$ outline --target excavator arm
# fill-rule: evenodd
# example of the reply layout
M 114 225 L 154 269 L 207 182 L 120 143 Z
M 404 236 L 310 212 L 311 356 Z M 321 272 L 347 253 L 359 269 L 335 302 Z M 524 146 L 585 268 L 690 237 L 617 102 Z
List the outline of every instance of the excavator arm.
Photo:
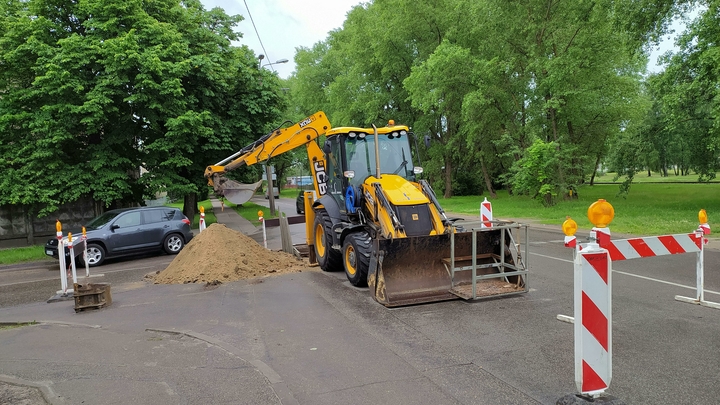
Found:
M 252 184 L 244 184 L 228 179 L 224 175 L 228 172 L 244 166 L 249 166 L 266 160 L 312 142 L 332 128 L 324 112 L 320 111 L 291 126 L 275 130 L 265 135 L 256 141 L 230 156 L 215 164 L 207 167 L 205 171 L 205 177 L 213 188 L 216 194 L 236 204 L 242 204 L 250 199 L 262 181 Z

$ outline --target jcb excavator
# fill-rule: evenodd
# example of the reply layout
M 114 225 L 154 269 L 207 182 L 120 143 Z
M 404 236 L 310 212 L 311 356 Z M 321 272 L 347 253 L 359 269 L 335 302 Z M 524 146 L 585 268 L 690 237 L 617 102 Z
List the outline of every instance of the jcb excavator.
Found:
M 525 271 L 511 228 L 499 224 L 496 228 L 467 232 L 454 226 L 454 220 L 447 217 L 428 182 L 415 178 L 423 169 L 413 165 L 409 139 L 410 131 L 407 126 L 391 123 L 381 128 L 332 127 L 324 112 L 318 112 L 293 125 L 271 132 L 218 164 L 206 167 L 205 176 L 217 195 L 241 204 L 251 198 L 235 191 L 239 184 L 225 178 L 224 174 L 230 170 L 264 161 L 301 146 L 306 146 L 315 190 L 305 192 L 306 238 L 310 253 L 310 264 L 318 264 L 324 272 L 344 270 L 351 284 L 360 287 L 368 285 L 374 298 L 387 307 L 453 299 L 526 292 Z M 501 285 L 483 289 L 482 281 L 495 281 Z M 318 137 L 327 136 L 321 149 Z

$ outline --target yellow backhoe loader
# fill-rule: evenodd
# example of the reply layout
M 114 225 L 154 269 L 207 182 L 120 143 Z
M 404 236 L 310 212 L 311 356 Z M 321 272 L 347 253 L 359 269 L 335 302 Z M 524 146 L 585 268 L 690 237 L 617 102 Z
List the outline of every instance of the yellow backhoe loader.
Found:
M 409 138 L 411 134 L 408 127 L 389 122 L 387 126 L 367 128 L 347 127 L 332 128 L 324 112 L 318 112 L 291 126 L 273 131 L 229 157 L 219 164 L 206 167 L 205 176 L 219 196 L 239 195 L 237 186 L 223 176 L 228 171 L 267 160 L 298 147 L 306 146 L 315 191 L 305 191 L 305 209 L 306 237 L 312 265 L 316 263 L 325 271 L 344 271 L 352 285 L 360 287 L 368 286 L 374 299 L 388 307 L 461 298 L 469 299 L 526 292 L 526 271 L 523 258 L 513 235 L 519 224 L 496 223 L 493 228 L 465 230 L 454 225 L 454 220 L 447 217 L 428 182 L 416 178 L 423 169 L 413 164 Z M 319 141 L 323 134 L 326 138 L 321 148 Z

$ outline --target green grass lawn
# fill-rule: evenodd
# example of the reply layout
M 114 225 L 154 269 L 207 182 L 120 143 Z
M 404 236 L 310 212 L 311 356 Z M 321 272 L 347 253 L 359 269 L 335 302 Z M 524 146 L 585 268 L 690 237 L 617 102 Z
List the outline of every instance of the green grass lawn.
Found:
M 660 173 L 652 171 L 649 177 L 646 172 L 638 172 L 633 179 L 633 183 L 656 183 L 660 182 L 665 183 L 680 182 L 693 183 L 698 181 L 698 174 L 685 175 L 681 176 L 670 172 L 667 177 L 662 177 Z M 624 181 L 624 177 L 622 177 L 616 181 L 614 181 L 615 173 L 611 172 L 610 172 L 596 176 L 595 182 L 602 183 L 615 183 L 619 184 Z M 720 173 L 716 173 L 716 178 L 712 180 L 712 183 L 720 183 Z
M 598 185 L 581 187 L 578 191 L 578 199 L 563 201 L 552 207 L 543 207 L 540 203 L 523 196 L 508 196 L 507 191 L 500 191 L 497 198 L 491 199 L 494 219 L 506 218 L 531 219 L 543 224 L 560 225 L 568 215 L 575 220 L 580 228 L 592 228 L 587 216 L 587 209 L 594 202 L 602 198 L 614 205 L 615 217 L 609 227 L 612 232 L 645 235 L 658 235 L 690 232 L 698 227 L 698 213 L 701 208 L 707 211 L 711 227 L 720 217 L 720 183 L 705 184 L 633 184 L 626 198 L 617 197 L 619 185 Z M 447 212 L 463 215 L 467 220 L 469 215 L 479 216 L 480 202 L 484 200 L 482 196 L 462 196 L 449 199 L 439 198 L 440 203 Z

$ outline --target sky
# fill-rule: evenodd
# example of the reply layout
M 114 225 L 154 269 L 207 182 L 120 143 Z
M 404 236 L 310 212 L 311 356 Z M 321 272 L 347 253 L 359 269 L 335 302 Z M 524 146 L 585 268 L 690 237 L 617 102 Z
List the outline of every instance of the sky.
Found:
M 360 4 L 362 0 L 200 0 L 207 10 L 217 7 L 223 8 L 228 15 L 242 15 L 244 19 L 237 28 L 243 35 L 240 43 L 248 46 L 258 55 L 262 54 L 266 56 L 262 61 L 263 65 L 285 59 L 289 60 L 289 63 L 268 65 L 266 69 L 274 70 L 283 78 L 289 77 L 296 68 L 293 60 L 297 47 L 311 47 L 316 43 L 327 38 L 328 32 L 342 26 L 348 12 L 356 5 Z M 248 9 L 254 23 L 254 28 L 248 13 Z
M 230 15 L 241 14 L 244 18 L 237 29 L 244 35 L 240 43 L 248 46 L 258 55 L 266 55 L 262 62 L 264 68 L 276 71 L 281 78 L 288 78 L 296 68 L 293 60 L 297 47 L 311 47 L 316 43 L 325 39 L 330 31 L 341 27 L 349 11 L 362 0 L 200 0 L 207 10 L 217 7 L 223 8 Z M 663 69 L 656 64 L 657 57 L 674 47 L 673 40 L 675 35 L 668 35 L 660 45 L 651 53 L 648 68 L 649 72 L 658 72 Z M 677 21 L 672 25 L 677 34 L 685 25 Z M 287 58 L 287 63 L 267 65 Z

